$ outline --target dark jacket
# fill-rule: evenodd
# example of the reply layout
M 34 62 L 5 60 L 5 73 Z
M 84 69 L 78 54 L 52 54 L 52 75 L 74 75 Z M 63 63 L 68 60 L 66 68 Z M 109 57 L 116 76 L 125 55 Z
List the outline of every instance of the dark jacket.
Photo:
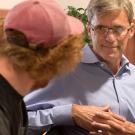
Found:
M 26 135 L 27 117 L 27 115 L 25 105 L 23 101 L 23 97 L 19 95 L 9 83 L 0 75 L 0 135 Z

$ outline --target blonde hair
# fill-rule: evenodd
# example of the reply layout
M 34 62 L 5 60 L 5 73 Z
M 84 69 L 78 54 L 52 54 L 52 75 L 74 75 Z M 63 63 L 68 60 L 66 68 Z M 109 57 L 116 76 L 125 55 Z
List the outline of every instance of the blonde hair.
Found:
M 45 80 L 49 80 L 56 75 L 59 75 L 67 73 L 71 71 L 75 68 L 76 64 L 80 62 L 81 54 L 81 49 L 83 45 L 83 34 L 79 34 L 81 35 L 72 35 L 68 37 L 60 42 L 54 47 L 50 48 L 45 48 L 41 50 L 22 47 L 21 47 L 18 45 L 12 44 L 7 42 L 6 39 L 2 40 L 1 38 L 0 47 L 0 54 L 3 55 L 7 56 L 10 60 L 16 67 L 29 73 L 32 78 L 39 81 Z
M 128 17 L 129 22 L 131 23 L 133 19 L 134 14 L 133 10 L 133 6 L 130 0 L 90 0 L 90 1 L 87 8 L 88 18 L 89 22 L 91 22 L 92 18 L 95 14 L 97 15 L 101 15 L 109 11 L 112 11 L 117 10 L 123 8 L 126 10 Z

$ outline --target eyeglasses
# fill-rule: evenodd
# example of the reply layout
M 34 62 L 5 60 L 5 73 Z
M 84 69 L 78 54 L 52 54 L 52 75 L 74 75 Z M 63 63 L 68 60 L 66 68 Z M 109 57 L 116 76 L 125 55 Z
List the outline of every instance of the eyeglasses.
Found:
M 126 35 L 129 30 L 130 30 L 131 26 L 128 28 L 121 26 L 117 26 L 109 27 L 101 25 L 99 25 L 95 26 L 91 25 L 92 30 L 96 33 L 102 35 L 107 35 L 110 30 L 116 37 L 122 37 Z

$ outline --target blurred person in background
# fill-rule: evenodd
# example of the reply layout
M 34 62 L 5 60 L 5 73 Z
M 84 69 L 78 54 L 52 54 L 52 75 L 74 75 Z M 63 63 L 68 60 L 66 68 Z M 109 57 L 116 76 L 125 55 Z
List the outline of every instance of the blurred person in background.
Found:
M 1 21 L 0 30 L 0 135 L 23 135 L 27 134 L 27 114 L 24 102 L 22 98 L 32 90 L 46 86 L 50 79 L 51 79 L 56 75 L 61 75 L 68 72 L 72 71 L 80 60 L 81 54 L 81 50 L 83 43 L 83 35 L 81 34 L 83 31 L 83 25 L 80 21 L 75 18 L 66 15 L 64 11 L 55 0 L 29 0 L 21 3 L 17 5 L 12 9 L 8 13 L 4 21 L 4 25 Z

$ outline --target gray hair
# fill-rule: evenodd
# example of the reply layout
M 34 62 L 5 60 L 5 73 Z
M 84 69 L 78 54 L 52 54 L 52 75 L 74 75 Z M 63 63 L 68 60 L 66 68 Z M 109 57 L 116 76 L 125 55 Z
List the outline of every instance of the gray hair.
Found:
M 95 14 L 98 15 L 102 15 L 102 14 L 107 12 L 110 11 L 124 8 L 127 12 L 129 22 L 131 23 L 133 19 L 134 15 L 133 8 L 133 6 L 130 0 L 90 0 L 90 1 L 87 8 L 87 13 L 88 19 L 90 22 L 92 18 Z

